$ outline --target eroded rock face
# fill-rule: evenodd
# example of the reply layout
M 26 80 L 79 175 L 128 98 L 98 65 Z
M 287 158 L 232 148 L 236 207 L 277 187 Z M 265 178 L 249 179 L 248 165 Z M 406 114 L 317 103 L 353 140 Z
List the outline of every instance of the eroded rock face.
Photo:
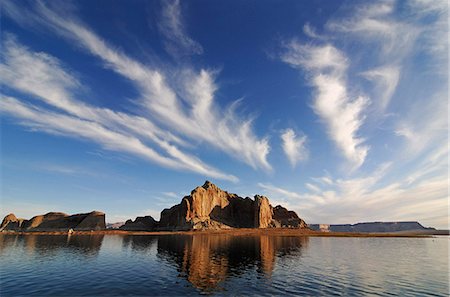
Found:
M 29 220 L 18 219 L 12 214 L 5 217 L 0 228 L 0 231 L 14 230 L 15 231 L 56 231 L 72 229 L 77 230 L 101 230 L 106 228 L 105 221 L 105 214 L 94 210 L 93 212 L 80 214 L 70 215 L 59 212 L 51 212 L 44 215 L 39 215 L 34 217 Z
M 273 219 L 280 223 L 281 227 L 285 227 L 304 228 L 308 228 L 308 226 L 305 222 L 305 221 L 298 217 L 298 216 L 294 211 L 290 211 L 280 205 L 279 205 L 274 208 L 273 209 Z
M 254 221 L 254 227 L 257 228 L 262 228 L 275 227 L 275 223 L 273 221 L 273 211 L 272 207 L 269 202 L 268 198 L 264 196 L 256 195 L 255 198 L 254 212 L 255 216 Z
M 275 219 L 273 209 L 267 197 L 256 195 L 253 200 L 250 198 L 243 198 L 231 193 L 222 190 L 207 180 L 204 185 L 193 190 L 190 195 L 183 198 L 180 204 L 174 206 L 161 212 L 161 218 L 158 228 L 160 230 L 180 230 L 203 229 L 244 228 L 262 228 L 281 227 L 281 222 Z M 306 227 L 299 222 L 304 222 L 293 212 L 295 216 L 286 220 L 285 225 L 293 227 L 295 219 L 297 219 L 297 227 Z
M 20 219 L 16 217 L 13 213 L 10 213 L 4 218 L 0 226 L 0 231 L 4 230 L 13 231 L 19 231 L 24 221 L 24 219 Z
M 118 228 L 122 230 L 137 231 L 154 231 L 156 228 L 158 223 L 153 217 L 149 216 L 144 216 L 146 217 L 138 217 L 134 220 L 136 221 L 128 220 L 126 221 L 124 225 L 120 226 L 120 228 Z

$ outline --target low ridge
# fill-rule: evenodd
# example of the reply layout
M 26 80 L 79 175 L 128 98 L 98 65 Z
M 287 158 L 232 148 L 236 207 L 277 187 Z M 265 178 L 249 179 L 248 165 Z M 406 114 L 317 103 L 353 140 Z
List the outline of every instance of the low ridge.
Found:
M 10 214 L 5 217 L 0 226 L 0 231 L 67 231 L 68 229 L 79 230 L 101 230 L 106 228 L 105 219 L 105 214 L 97 211 L 92 211 L 94 212 L 70 215 L 60 212 L 52 212 L 42 215 L 35 216 L 29 220 L 21 219 L 17 219 L 14 214 Z

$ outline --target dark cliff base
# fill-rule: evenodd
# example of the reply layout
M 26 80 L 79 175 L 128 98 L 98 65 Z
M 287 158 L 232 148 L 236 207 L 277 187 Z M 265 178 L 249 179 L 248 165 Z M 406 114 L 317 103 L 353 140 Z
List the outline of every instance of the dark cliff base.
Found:
M 77 235 L 150 235 L 154 236 L 161 235 L 173 235 L 177 234 L 184 235 L 189 235 L 204 234 L 217 235 L 224 234 L 238 236 L 251 236 L 262 235 L 285 236 L 302 236 L 325 237 L 427 237 L 435 235 L 449 235 L 449 230 L 416 231 L 385 233 L 366 233 L 344 232 L 322 232 L 305 229 L 285 228 L 269 228 L 265 229 L 243 228 L 238 229 L 203 230 L 189 231 L 160 231 L 156 232 L 140 231 L 112 230 L 80 231 L 74 231 L 70 236 Z M 26 232 L 18 231 L 10 231 L 6 232 L 0 232 L 0 235 L 14 234 L 27 235 L 67 235 L 67 232 L 58 231 L 48 232 L 30 231 Z

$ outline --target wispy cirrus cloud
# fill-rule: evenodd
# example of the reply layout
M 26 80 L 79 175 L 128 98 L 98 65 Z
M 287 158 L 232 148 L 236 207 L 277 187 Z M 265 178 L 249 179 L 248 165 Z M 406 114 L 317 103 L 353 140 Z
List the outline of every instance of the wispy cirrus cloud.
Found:
M 393 65 L 388 66 L 383 66 L 366 71 L 360 74 L 364 77 L 375 84 L 375 91 L 377 95 L 378 99 L 376 102 L 379 106 L 381 110 L 385 110 L 394 94 L 400 79 L 400 67 Z
M 282 145 L 284 152 L 292 166 L 295 167 L 298 162 L 306 160 L 308 157 L 308 151 L 306 147 L 307 135 L 297 135 L 294 130 L 290 129 L 286 129 L 281 133 Z
M 24 13 L 32 15 L 34 23 L 50 29 L 68 39 L 75 42 L 89 53 L 101 59 L 104 63 L 104 67 L 113 71 L 132 82 L 140 93 L 139 103 L 144 111 L 141 117 L 127 118 L 135 124 L 126 127 L 142 131 L 158 131 L 171 137 L 171 141 L 181 144 L 189 139 L 195 143 L 204 142 L 246 163 L 256 169 L 272 169 L 266 158 L 270 150 L 267 136 L 259 139 L 254 133 L 252 127 L 253 118 L 241 119 L 236 112 L 238 101 L 223 109 L 215 101 L 215 93 L 217 87 L 214 81 L 215 72 L 203 69 L 199 71 L 192 69 L 184 69 L 169 78 L 162 70 L 152 67 L 134 59 L 109 44 L 84 25 L 72 15 L 59 14 L 41 1 L 32 5 L 32 10 L 23 9 Z M 7 1 L 6 14 L 19 22 L 24 21 L 15 13 L 18 9 L 11 1 Z M 182 155 L 181 151 L 164 141 L 159 143 L 169 153 L 176 155 Z M 114 114 L 118 117 L 126 119 L 126 114 Z M 147 126 L 151 125 L 153 129 L 142 129 L 142 125 Z M 112 112 L 108 110 L 108 118 L 112 117 Z M 54 99 L 59 104 L 59 99 Z
M 354 96 L 349 93 L 346 80 L 346 73 L 348 66 L 348 60 L 342 52 L 330 44 L 321 46 L 317 46 L 302 44 L 295 40 L 292 40 L 285 45 L 285 51 L 281 57 L 283 61 L 291 66 L 305 71 L 310 82 L 316 90 L 312 107 L 315 113 L 320 117 L 327 127 L 327 131 L 330 137 L 337 145 L 344 155 L 352 164 L 353 168 L 359 168 L 363 163 L 369 150 L 369 146 L 363 144 L 364 139 L 358 136 L 358 130 L 363 123 L 364 119 L 363 112 L 370 102 L 367 97 L 360 95 Z
M 189 37 L 189 36 L 186 32 L 182 17 L 180 4 L 180 0 L 175 0 L 173 1 L 167 1 L 163 2 L 163 7 L 160 19 L 158 25 L 159 31 L 162 33 L 166 40 L 165 45 L 167 52 L 176 57 L 193 54 L 203 54 L 203 47 L 197 42 Z
M 22 120 L 21 124 L 36 130 L 58 135 L 75 138 L 79 138 L 99 144 L 105 149 L 115 151 L 128 153 L 146 160 L 151 161 L 161 166 L 174 169 L 193 172 L 214 176 L 218 178 L 235 181 L 236 177 L 225 174 L 203 163 L 199 160 L 193 158 L 185 162 L 158 154 L 155 150 L 146 145 L 140 140 L 132 135 L 120 133 L 106 128 L 98 123 L 59 113 L 46 110 L 20 101 L 15 98 L 1 95 L 0 110 L 1 113 L 11 115 Z
M 180 170 L 184 170 L 236 181 L 234 176 L 225 174 L 214 168 L 207 165 L 197 158 L 179 150 L 171 141 L 179 142 L 177 137 L 168 132 L 163 131 L 148 120 L 137 116 L 113 111 L 109 109 L 93 107 L 72 97 L 72 90 L 81 85 L 70 73 L 65 70 L 57 59 L 44 53 L 36 53 L 19 44 L 10 36 L 4 43 L 4 61 L 0 66 L 0 75 L 2 79 L 2 85 L 29 94 L 51 106 L 58 108 L 65 113 L 50 111 L 41 107 L 36 107 L 11 97 L 2 96 L 2 102 L 0 111 L 22 119 L 24 124 L 37 130 L 73 137 L 80 137 L 97 143 L 106 149 L 130 153 L 145 158 L 162 166 Z M 149 140 L 166 152 L 167 156 L 162 155 L 144 143 Z M 128 144 L 120 145 L 121 141 Z M 39 113 L 43 113 L 40 118 Z

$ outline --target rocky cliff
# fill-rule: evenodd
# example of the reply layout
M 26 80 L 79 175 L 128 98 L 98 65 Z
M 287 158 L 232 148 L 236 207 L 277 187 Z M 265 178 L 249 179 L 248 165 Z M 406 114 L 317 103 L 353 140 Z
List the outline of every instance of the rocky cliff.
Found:
M 21 219 L 17 219 L 14 214 L 10 214 L 5 217 L 0 226 L 0 231 L 63 231 L 71 229 L 76 230 L 101 230 L 106 228 L 105 221 L 105 214 L 97 211 L 92 211 L 94 212 L 70 215 L 59 212 L 51 212 L 44 215 L 39 215 L 34 217 L 29 220 Z
M 280 206 L 275 208 L 275 212 L 267 197 L 257 195 L 252 199 L 248 197 L 243 198 L 236 195 L 222 190 L 211 182 L 206 181 L 204 185 L 193 190 L 190 195 L 184 197 L 180 204 L 174 206 L 169 209 L 164 209 L 161 213 L 161 219 L 158 225 L 158 230 L 180 230 L 203 229 L 247 228 L 294 227 L 304 228 L 306 225 L 303 220 L 299 219 L 295 212 L 290 212 Z M 283 208 L 285 212 L 279 211 Z

